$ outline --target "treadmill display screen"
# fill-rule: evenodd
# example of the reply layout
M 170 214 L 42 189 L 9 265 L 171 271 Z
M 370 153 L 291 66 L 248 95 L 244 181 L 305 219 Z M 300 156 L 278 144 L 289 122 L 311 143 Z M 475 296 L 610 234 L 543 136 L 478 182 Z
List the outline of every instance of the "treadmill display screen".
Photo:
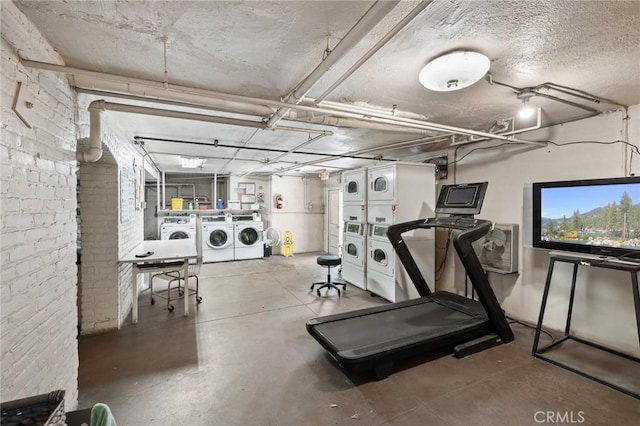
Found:
M 456 215 L 474 215 L 480 213 L 487 186 L 487 182 L 480 183 L 449 185 L 444 185 L 441 190 L 435 210 L 436 213 L 446 213 Z
M 451 188 L 448 193 L 446 203 L 452 205 L 471 206 L 475 200 L 477 192 L 477 189 L 474 187 L 459 187 L 455 188 Z

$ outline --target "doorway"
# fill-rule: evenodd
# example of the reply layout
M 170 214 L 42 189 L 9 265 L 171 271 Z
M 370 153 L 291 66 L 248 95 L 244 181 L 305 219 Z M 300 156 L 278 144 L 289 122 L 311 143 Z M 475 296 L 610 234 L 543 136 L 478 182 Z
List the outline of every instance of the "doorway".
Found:
M 341 255 L 341 251 L 343 242 L 342 227 L 343 216 L 342 205 L 342 200 L 343 194 L 341 189 L 328 189 L 328 196 L 328 254 Z

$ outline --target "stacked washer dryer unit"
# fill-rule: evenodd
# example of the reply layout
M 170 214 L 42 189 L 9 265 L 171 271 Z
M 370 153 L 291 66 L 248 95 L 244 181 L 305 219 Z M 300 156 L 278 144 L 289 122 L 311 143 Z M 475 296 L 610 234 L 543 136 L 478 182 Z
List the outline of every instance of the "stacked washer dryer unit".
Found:
M 250 215 L 246 216 L 242 215 L 234 216 L 234 259 L 239 260 L 263 258 L 264 254 L 263 232 L 264 228 L 263 222 L 257 217 Z
M 393 302 L 420 297 L 395 253 L 393 248 L 385 233 L 389 225 L 434 216 L 436 196 L 435 166 L 431 164 L 396 162 L 368 168 L 367 210 L 368 226 L 366 272 L 367 290 Z M 428 230 L 417 230 L 412 233 L 406 233 L 403 237 L 427 283 L 433 285 L 435 277 L 434 267 L 435 263 L 435 236 L 434 229 Z
M 343 190 L 343 216 L 344 220 L 342 276 L 344 280 L 358 287 L 366 290 L 367 283 L 366 278 L 366 229 L 367 215 L 366 211 L 367 175 L 366 168 L 344 171 L 342 176 Z
M 161 240 L 172 239 L 193 239 L 195 242 L 197 235 L 197 230 L 196 223 L 197 219 L 195 214 L 184 216 L 170 216 L 164 217 L 160 226 L 160 236 Z
M 232 215 L 229 213 L 213 216 L 201 216 L 201 222 L 202 254 L 204 263 L 228 261 L 234 260 L 234 225 L 232 221 Z

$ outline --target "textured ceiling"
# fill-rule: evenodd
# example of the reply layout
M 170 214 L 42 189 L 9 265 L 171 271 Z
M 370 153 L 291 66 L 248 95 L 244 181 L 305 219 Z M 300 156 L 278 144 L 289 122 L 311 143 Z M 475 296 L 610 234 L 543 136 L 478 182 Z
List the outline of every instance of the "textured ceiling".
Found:
M 587 92 L 622 105 L 640 105 L 640 1 L 535 1 L 434 1 L 326 97 L 326 101 L 376 108 L 395 117 L 407 117 L 473 130 L 488 131 L 497 120 L 513 117 L 520 103 L 511 88 L 482 81 L 457 92 L 432 92 L 418 84 L 418 72 L 429 60 L 456 49 L 482 52 L 490 58 L 492 80 L 522 89 L 549 82 Z M 278 102 L 293 92 L 372 6 L 372 1 L 40 1 L 16 0 L 16 4 L 60 54 L 66 66 L 159 82 L 164 82 L 164 40 L 166 36 L 166 64 L 168 83 Z M 393 128 L 372 124 L 364 117 L 348 122 L 325 111 L 296 110 L 277 124 L 311 131 L 270 130 L 116 112 L 106 114 L 132 137 L 139 136 L 161 171 L 180 171 L 177 155 L 201 156 L 208 159 L 201 171 L 240 174 L 253 172 L 276 173 L 357 167 L 375 156 L 416 161 L 446 151 L 450 138 L 415 147 L 370 151 L 375 148 L 446 133 Z M 301 105 L 314 106 L 308 100 L 321 96 L 336 80 L 420 3 L 414 1 L 399 3 L 311 87 Z M 193 112 L 246 119 L 259 123 L 269 118 L 278 105 L 253 103 L 251 107 L 227 104 Z M 584 109 L 537 96 L 530 103 L 542 108 L 543 125 L 571 120 L 591 114 Z M 75 75 L 70 80 L 80 88 L 149 95 L 148 91 L 117 87 L 91 77 Z M 180 108 L 102 95 L 87 98 L 168 109 Z M 561 98 L 581 103 L 600 112 L 617 107 L 611 104 L 587 102 L 561 93 Z M 332 159 L 328 154 L 363 157 Z M 557 92 L 542 88 L 539 93 L 557 96 Z M 173 143 L 156 141 L 149 138 L 173 139 Z M 211 147 L 216 139 L 221 146 Z M 176 141 L 197 142 L 185 145 Z M 159 90 L 153 96 L 163 97 Z M 42 58 L 24 57 L 36 61 Z

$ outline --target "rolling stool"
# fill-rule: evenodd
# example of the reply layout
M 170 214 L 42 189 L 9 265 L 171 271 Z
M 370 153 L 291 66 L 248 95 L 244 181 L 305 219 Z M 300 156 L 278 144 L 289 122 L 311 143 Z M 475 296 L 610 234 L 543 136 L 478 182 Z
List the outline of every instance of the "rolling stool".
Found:
M 341 257 L 334 255 L 321 255 L 317 257 L 317 264 L 323 266 L 327 266 L 327 278 L 326 282 L 316 282 L 311 285 L 310 289 L 313 290 L 315 285 L 322 285 L 316 290 L 319 297 L 321 295 L 320 292 L 321 288 L 333 289 L 337 290 L 339 297 L 341 294 L 340 290 L 336 285 L 342 285 L 345 292 L 346 290 L 346 283 L 342 282 L 331 282 L 331 267 L 341 265 Z

